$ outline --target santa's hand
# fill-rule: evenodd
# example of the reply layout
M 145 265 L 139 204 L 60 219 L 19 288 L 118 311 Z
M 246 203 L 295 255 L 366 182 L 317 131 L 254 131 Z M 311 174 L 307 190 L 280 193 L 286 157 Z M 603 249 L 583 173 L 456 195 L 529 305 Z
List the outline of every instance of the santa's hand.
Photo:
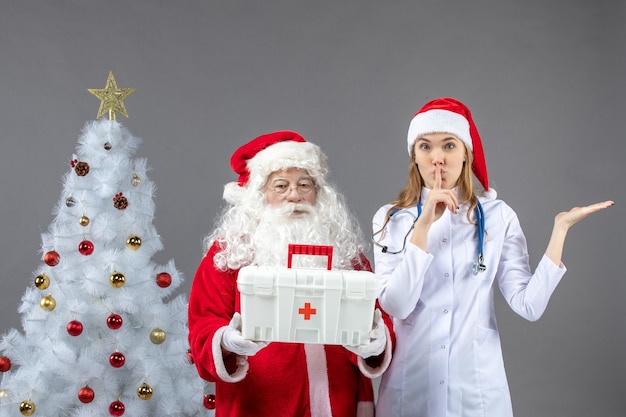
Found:
M 224 350 L 243 356 L 253 356 L 263 348 L 267 346 L 268 342 L 257 342 L 243 338 L 241 331 L 241 316 L 237 311 L 233 316 L 227 328 L 222 335 L 221 345 Z
M 368 343 L 354 346 L 344 345 L 344 348 L 365 359 L 382 354 L 385 349 L 387 341 L 386 333 L 381 311 L 377 308 L 374 315 L 373 328 L 369 333 L 370 339 Z

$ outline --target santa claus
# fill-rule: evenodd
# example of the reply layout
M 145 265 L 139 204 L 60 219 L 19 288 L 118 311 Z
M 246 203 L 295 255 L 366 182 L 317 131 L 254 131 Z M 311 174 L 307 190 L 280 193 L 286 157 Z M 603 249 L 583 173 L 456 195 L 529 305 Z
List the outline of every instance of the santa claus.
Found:
M 281 131 L 262 135 L 236 150 L 231 159 L 231 165 L 239 179 L 225 186 L 224 199 L 229 203 L 217 221 L 215 230 L 205 238 L 206 253 L 199 266 L 192 285 L 189 301 L 189 339 L 199 375 L 216 384 L 216 416 L 248 416 L 361 417 L 374 415 L 374 396 L 371 378 L 381 375 L 390 362 L 394 336 L 389 317 L 377 310 L 368 343 L 356 346 L 327 345 L 298 343 L 268 343 L 244 339 L 242 335 L 239 298 L 236 282 L 239 269 L 248 265 L 271 266 L 286 266 L 289 243 L 333 245 L 333 269 L 372 270 L 363 253 L 363 238 L 357 223 L 346 207 L 343 198 L 326 179 L 328 172 L 326 157 L 317 145 L 307 141 L 296 132 Z M 324 267 L 326 260 L 319 257 L 302 256 L 293 259 L 299 266 Z

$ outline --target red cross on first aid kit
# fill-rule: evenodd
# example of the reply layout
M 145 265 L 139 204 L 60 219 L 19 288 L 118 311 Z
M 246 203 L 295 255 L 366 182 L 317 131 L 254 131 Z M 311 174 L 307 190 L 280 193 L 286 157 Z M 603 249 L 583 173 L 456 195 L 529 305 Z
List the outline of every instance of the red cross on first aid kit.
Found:
M 288 262 L 287 267 L 246 266 L 240 269 L 237 281 L 240 297 L 243 337 L 250 340 L 351 345 L 368 343 L 378 292 L 378 285 L 373 273 L 368 271 L 340 270 L 331 270 L 333 246 L 307 245 L 289 245 Z M 327 256 L 327 268 L 292 268 L 292 259 L 294 255 L 305 256 Z

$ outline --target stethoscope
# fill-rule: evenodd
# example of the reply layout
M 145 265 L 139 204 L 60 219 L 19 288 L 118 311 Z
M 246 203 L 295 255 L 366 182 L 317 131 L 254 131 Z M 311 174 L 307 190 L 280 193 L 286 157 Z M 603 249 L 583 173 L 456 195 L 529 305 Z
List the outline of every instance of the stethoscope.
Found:
M 484 259 L 483 250 L 485 229 L 484 216 L 484 212 L 481 203 L 477 200 L 477 205 L 474 210 L 477 219 L 478 235 L 478 253 L 472 269 L 473 274 L 475 275 L 486 270 L 486 266 L 484 263 Z M 403 253 L 406 247 L 407 238 L 414 228 L 415 223 L 421 214 L 422 208 L 420 204 L 416 204 L 417 214 L 409 229 L 403 239 L 403 244 L 401 249 L 397 251 L 391 251 L 388 246 L 380 244 L 376 239 L 376 236 L 384 232 L 387 225 L 393 216 L 399 212 L 409 210 L 403 209 L 395 209 L 391 212 L 379 231 L 372 233 L 372 242 L 381 249 L 383 253 L 394 254 L 392 255 Z

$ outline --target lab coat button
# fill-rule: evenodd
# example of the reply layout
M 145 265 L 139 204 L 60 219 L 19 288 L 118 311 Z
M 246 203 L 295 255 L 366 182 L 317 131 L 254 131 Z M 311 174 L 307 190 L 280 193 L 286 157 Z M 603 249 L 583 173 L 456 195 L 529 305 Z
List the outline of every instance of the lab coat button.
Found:
M 440 380 L 440 382 L 439 383 L 443 385 L 445 382 L 444 380 Z
M 449 312 L 448 309 L 444 309 L 443 312 L 446 314 Z
M 446 347 L 446 345 L 441 345 L 441 349 L 445 349 Z
M 449 273 L 445 273 L 444 275 L 445 277 L 449 277 Z

